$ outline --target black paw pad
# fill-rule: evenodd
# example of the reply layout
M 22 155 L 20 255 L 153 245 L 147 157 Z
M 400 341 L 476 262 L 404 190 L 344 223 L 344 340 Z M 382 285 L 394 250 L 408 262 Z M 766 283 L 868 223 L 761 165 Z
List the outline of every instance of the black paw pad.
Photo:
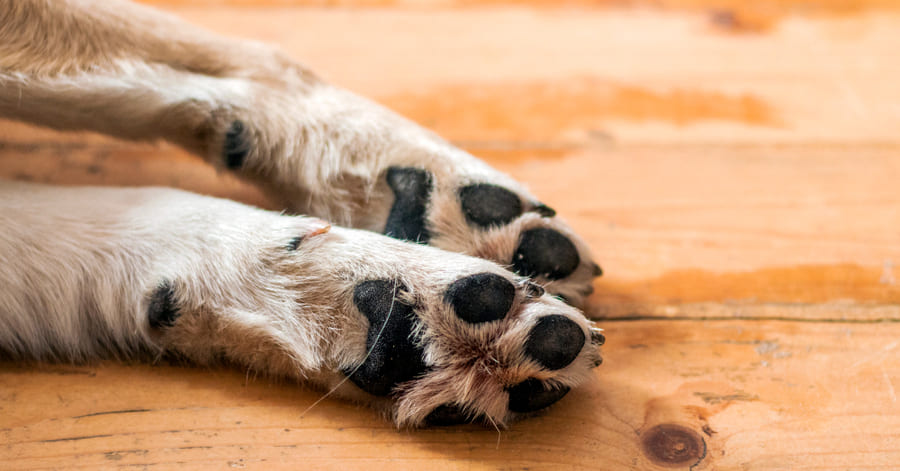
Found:
M 425 423 L 430 426 L 447 426 L 463 424 L 471 421 L 471 417 L 467 414 L 458 406 L 451 404 L 445 404 L 434 409 L 425 419 Z
M 513 268 L 515 272 L 521 275 L 531 277 L 542 276 L 548 279 L 559 279 L 564 278 L 574 272 L 580 262 L 579 254 L 574 244 L 566 237 L 557 231 L 544 228 L 538 228 L 523 232 L 512 260 Z
M 394 194 L 395 200 L 388 217 L 384 230 L 384 234 L 394 238 L 422 243 L 427 243 L 430 237 L 426 224 L 426 208 L 432 188 L 432 179 L 429 173 L 421 169 L 405 167 L 391 167 L 387 170 L 386 177 L 387 182 Z
M 225 136 L 223 146 L 223 152 L 226 165 L 229 169 L 235 169 L 240 168 L 249 152 L 249 143 L 246 139 L 245 134 L 245 125 L 240 121 L 233 121 Z
M 290 251 L 294 251 L 298 249 L 303 240 L 303 236 L 297 236 L 290 240 L 286 248 Z
M 151 294 L 149 298 L 149 302 L 147 311 L 149 323 L 152 328 L 156 329 L 173 326 L 176 320 L 180 316 L 180 312 L 176 303 L 174 289 L 170 281 L 164 280 Z
M 491 273 L 481 273 L 457 280 L 451 284 L 444 296 L 445 301 L 452 306 L 459 317 L 467 322 L 475 324 L 503 319 L 511 307 L 515 296 L 515 287 L 513 283 L 499 275 Z
M 404 287 L 398 283 L 388 280 L 370 280 L 360 283 L 354 290 L 353 301 L 359 310 L 365 315 L 369 322 L 366 344 L 367 358 L 358 368 L 343 371 L 357 386 L 373 395 L 382 396 L 388 395 L 397 384 L 410 380 L 424 372 L 425 366 L 422 360 L 423 350 L 414 344 L 411 338 L 414 325 L 413 307 L 400 301 L 396 296 Z
M 531 378 L 513 387 L 508 389 L 509 397 L 509 410 L 515 412 L 533 412 L 547 407 L 556 402 L 568 393 L 570 388 L 564 386 L 552 389 L 546 389 L 543 383 L 537 379 Z
M 578 356 L 585 343 L 585 335 L 581 328 L 573 321 L 562 315 L 550 315 L 542 317 L 532 329 L 525 344 L 525 353 L 547 369 L 556 370 L 566 367 Z
M 466 219 L 470 224 L 480 227 L 485 228 L 507 224 L 521 215 L 523 210 L 521 201 L 515 193 L 496 185 L 490 184 L 473 184 L 459 189 L 459 195 L 462 209 Z

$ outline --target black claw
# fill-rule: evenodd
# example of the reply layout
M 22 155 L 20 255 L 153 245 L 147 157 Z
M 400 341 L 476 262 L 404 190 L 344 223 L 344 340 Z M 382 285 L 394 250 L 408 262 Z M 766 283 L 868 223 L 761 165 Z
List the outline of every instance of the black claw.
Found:
M 239 169 L 243 164 L 245 159 L 249 152 L 249 144 L 244 135 L 245 127 L 242 122 L 237 120 L 232 122 L 231 126 L 225 135 L 223 146 L 223 150 L 226 166 L 231 169 Z
M 525 381 L 513 387 L 508 389 L 509 397 L 509 410 L 515 412 L 533 412 L 547 407 L 556 402 L 568 393 L 570 388 L 564 386 L 552 389 L 547 389 L 542 382 L 533 378 Z
M 510 222 L 522 214 L 522 202 L 516 194 L 500 186 L 482 183 L 465 186 L 458 191 L 462 209 L 467 221 L 471 224 L 483 228 L 494 226 L 501 226 Z
M 445 404 L 434 409 L 425 419 L 425 424 L 432 426 L 449 426 L 467 423 L 471 421 L 471 417 L 462 410 L 459 406 L 452 404 Z
M 592 263 L 592 276 L 596 278 L 597 277 L 599 277 L 603 275 L 603 271 L 601 267 L 596 263 Z
M 384 230 L 384 234 L 394 238 L 422 243 L 427 243 L 430 237 L 426 222 L 426 209 L 432 188 L 432 179 L 431 174 L 421 169 L 406 167 L 390 167 L 386 173 L 386 179 L 395 196 L 395 200 L 388 217 Z
M 595 330 L 591 330 L 591 342 L 593 345 L 600 346 L 604 345 L 606 340 L 604 334 Z
M 551 280 L 564 278 L 573 273 L 581 261 L 576 247 L 569 239 L 556 230 L 543 228 L 538 228 L 523 232 L 518 246 L 513 256 L 512 262 L 514 271 L 524 276 L 532 277 L 541 276 Z
M 539 298 L 545 294 L 545 290 L 544 287 L 538 284 L 531 281 L 525 281 L 525 289 L 526 295 L 532 298 Z
M 495 321 L 504 318 L 511 307 L 515 296 L 515 287 L 512 282 L 499 275 L 491 273 L 481 273 L 460 279 L 452 283 L 445 294 L 444 298 L 447 303 L 452 305 L 458 317 L 472 324 Z
M 556 216 L 556 211 L 552 208 L 542 203 L 537 203 L 532 209 L 532 211 L 537 212 L 541 216 L 547 218 L 551 218 Z
M 353 300 L 356 306 L 369 320 L 369 327 L 366 342 L 367 359 L 357 368 L 343 371 L 357 386 L 373 395 L 382 396 L 390 394 L 396 385 L 414 378 L 425 371 L 422 348 L 416 345 L 411 338 L 414 326 L 413 307 L 400 301 L 396 296 L 404 287 L 395 282 L 387 280 L 370 280 L 360 283 L 354 290 Z
M 174 289 L 170 281 L 164 280 L 159 285 L 150 295 L 148 307 L 148 320 L 151 327 L 155 329 L 173 326 L 175 322 L 180 315 L 180 311 L 176 303 Z
M 562 369 L 571 363 L 578 355 L 584 346 L 585 335 L 580 326 L 565 316 L 559 315 L 548 315 L 539 319 L 537 323 L 532 329 L 525 344 L 525 353 L 545 368 L 552 370 Z

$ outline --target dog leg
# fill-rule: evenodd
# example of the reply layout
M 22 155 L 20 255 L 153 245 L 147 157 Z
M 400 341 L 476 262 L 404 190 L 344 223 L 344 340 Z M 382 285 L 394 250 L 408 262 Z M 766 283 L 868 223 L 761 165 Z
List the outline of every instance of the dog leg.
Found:
M 586 378 L 599 361 L 600 339 L 580 313 L 489 261 L 398 241 L 365 231 L 338 228 L 313 218 L 287 216 L 228 201 L 169 189 L 66 188 L 0 181 L 0 357 L 79 360 L 113 356 L 122 358 L 169 354 L 201 364 L 227 362 L 265 374 L 299 379 L 373 405 L 389 414 L 398 424 L 411 426 L 483 419 L 499 423 L 553 403 Z
M 371 102 L 319 81 L 310 71 L 270 47 L 247 41 L 232 41 L 205 32 L 166 15 L 138 5 L 82 1 L 0 0 L 0 114 L 60 129 L 88 129 L 131 139 L 166 139 L 197 153 L 216 166 L 229 169 L 262 187 L 288 210 L 492 260 L 539 281 L 546 289 L 577 305 L 592 291 L 591 280 L 601 273 L 586 244 L 549 208 L 512 179 L 412 123 Z

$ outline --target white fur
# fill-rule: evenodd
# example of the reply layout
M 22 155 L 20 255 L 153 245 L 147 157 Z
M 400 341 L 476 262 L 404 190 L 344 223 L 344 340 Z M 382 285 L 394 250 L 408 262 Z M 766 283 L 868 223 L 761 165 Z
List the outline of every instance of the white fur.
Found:
M 292 377 L 383 407 L 398 424 L 417 425 L 436 406 L 455 402 L 499 424 L 513 416 L 506 409 L 506 388 L 535 377 L 547 384 L 573 386 L 585 380 L 599 357 L 596 347 L 587 341 L 575 361 L 559 371 L 546 371 L 521 352 L 536 318 L 553 313 L 568 316 L 590 337 L 590 324 L 578 311 L 549 296 L 538 298 L 526 294 L 522 280 L 494 262 L 509 265 L 521 231 L 548 226 L 573 239 L 583 262 L 570 277 L 545 284 L 550 291 L 580 302 L 589 289 L 592 267 L 588 248 L 561 220 L 528 213 L 500 228 L 472 229 L 460 211 L 457 190 L 464 185 L 480 182 L 500 185 L 518 194 L 527 209 L 538 203 L 520 184 L 416 125 L 367 100 L 328 85 L 276 51 L 256 43 L 230 42 L 138 6 L 118 3 L 108 11 L 91 1 L 0 0 L 0 115 L 59 129 L 87 129 L 129 139 L 167 139 L 222 167 L 224 135 L 236 120 L 244 123 L 249 154 L 237 174 L 261 186 L 289 209 L 360 228 L 381 232 L 394 199 L 382 176 L 391 165 L 427 169 L 434 181 L 427 209 L 432 248 L 398 241 L 370 232 L 329 226 L 318 218 L 285 216 L 232 202 L 169 189 L 66 188 L 0 181 L 0 354 L 17 358 L 78 361 L 101 357 L 182 356 L 196 363 L 229 362 L 267 374 Z M 416 333 L 425 346 L 429 373 L 400 387 L 390 400 L 370 397 L 348 383 L 342 372 L 364 361 L 368 322 L 352 302 L 354 286 L 371 279 L 393 280 L 407 288 L 399 297 L 416 306 Z M 458 319 L 443 298 L 449 284 L 465 276 L 485 272 L 499 274 L 518 286 L 513 307 L 502 321 L 472 326 Z M 165 283 L 172 287 L 179 315 L 173 327 L 156 329 L 147 321 L 151 296 Z M 295 237 L 303 237 L 295 251 L 289 246 Z M 68 36 L 87 42 L 75 47 Z

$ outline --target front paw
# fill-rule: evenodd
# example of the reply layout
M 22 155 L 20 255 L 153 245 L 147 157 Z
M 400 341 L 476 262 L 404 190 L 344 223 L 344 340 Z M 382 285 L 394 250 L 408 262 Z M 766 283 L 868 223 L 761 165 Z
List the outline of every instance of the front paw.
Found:
M 355 286 L 353 294 L 355 308 L 368 320 L 365 354 L 359 363 L 343 371 L 358 387 L 375 396 L 389 396 L 395 401 L 391 416 L 401 426 L 448 425 L 470 422 L 501 425 L 520 415 L 544 409 L 561 399 L 571 388 L 585 379 L 588 371 L 600 363 L 599 348 L 604 338 L 578 312 L 547 296 L 527 281 L 523 282 L 507 273 L 482 272 L 460 275 L 448 285 L 408 286 L 403 281 L 386 279 L 367 280 Z
M 251 109 L 222 111 L 228 119 L 219 119 L 212 158 L 263 187 L 276 200 L 292 211 L 326 219 L 336 223 L 379 232 L 395 238 L 421 243 L 497 262 L 518 274 L 532 278 L 569 303 L 579 307 L 593 290 L 591 281 L 602 273 L 585 242 L 548 206 L 529 193 L 521 184 L 416 126 L 371 103 L 324 85 L 303 96 L 262 95 L 259 114 Z
M 592 280 L 603 273 L 600 266 L 594 262 L 586 243 L 548 206 L 540 202 L 517 184 L 501 174 L 475 166 L 471 174 L 459 175 L 469 169 L 467 159 L 462 159 L 452 172 L 431 170 L 415 167 L 389 167 L 383 176 L 394 197 L 383 232 L 391 237 L 418 242 L 495 261 L 517 273 L 535 280 L 570 304 L 581 306 L 585 298 L 593 292 Z
M 589 378 L 591 369 L 599 364 L 602 336 L 577 310 L 544 293 L 541 286 L 513 274 L 488 261 L 386 238 L 369 232 L 338 228 L 327 230 L 313 222 L 293 230 L 282 221 L 296 218 L 278 217 L 276 236 L 248 235 L 246 243 L 215 260 L 220 271 L 169 277 L 149 288 L 145 304 L 148 328 L 165 349 L 203 363 L 221 358 L 259 372 L 302 379 L 384 410 L 399 426 L 441 425 L 472 421 L 503 424 L 523 414 L 543 409 L 561 399 L 570 389 Z
M 539 285 L 505 271 L 489 262 L 418 245 L 385 243 L 375 248 L 376 237 L 366 244 L 378 252 L 371 254 L 369 274 L 355 279 L 346 297 L 353 299 L 348 316 L 364 319 L 365 343 L 347 348 L 355 354 L 348 356 L 340 369 L 356 387 L 375 397 L 389 398 L 389 413 L 399 426 L 442 425 L 470 422 L 503 424 L 519 416 L 548 407 L 590 376 L 590 370 L 601 363 L 599 348 L 604 338 L 581 313 L 545 293 Z

